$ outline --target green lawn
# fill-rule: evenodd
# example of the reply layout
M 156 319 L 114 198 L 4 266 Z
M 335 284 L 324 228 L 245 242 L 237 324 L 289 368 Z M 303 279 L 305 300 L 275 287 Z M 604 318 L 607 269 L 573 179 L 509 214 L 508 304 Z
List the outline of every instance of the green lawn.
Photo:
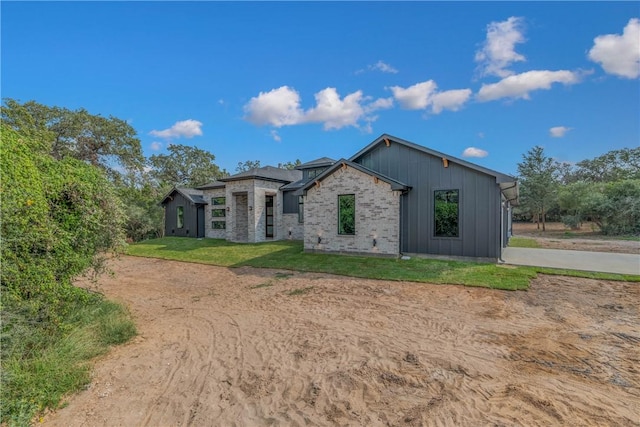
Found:
M 536 240 L 531 238 L 515 237 L 510 237 L 509 240 L 509 246 L 511 247 L 530 248 L 539 248 L 539 246 Z
M 129 255 L 182 261 L 229 267 L 248 266 L 310 272 L 319 272 L 374 279 L 397 280 L 485 287 L 507 290 L 516 290 L 527 289 L 531 280 L 539 273 L 564 275 L 615 280 L 640 281 L 640 276 L 626 276 L 614 274 L 582 272 L 468 262 L 414 258 L 407 260 L 398 259 L 330 254 L 304 253 L 302 243 L 297 241 L 279 241 L 251 244 L 230 243 L 224 240 L 167 237 L 130 245 L 126 251 Z

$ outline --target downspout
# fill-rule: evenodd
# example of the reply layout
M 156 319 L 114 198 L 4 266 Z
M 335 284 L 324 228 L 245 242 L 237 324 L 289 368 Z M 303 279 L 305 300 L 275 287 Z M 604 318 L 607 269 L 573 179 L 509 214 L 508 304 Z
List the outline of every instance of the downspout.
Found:
M 500 251 L 498 261 L 498 263 L 505 263 L 505 262 L 502 257 L 502 253 L 504 248 L 504 215 L 503 211 L 504 207 L 504 202 L 501 201 L 500 204 Z M 502 199 L 502 195 L 501 193 L 501 197 Z

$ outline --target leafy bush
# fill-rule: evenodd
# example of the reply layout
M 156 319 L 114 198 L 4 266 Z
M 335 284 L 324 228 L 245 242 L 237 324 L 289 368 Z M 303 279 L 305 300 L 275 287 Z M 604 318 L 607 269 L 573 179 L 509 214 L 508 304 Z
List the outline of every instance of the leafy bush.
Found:
M 101 272 L 109 253 L 123 249 L 122 208 L 112 186 L 101 170 L 82 161 L 68 157 L 58 160 L 51 157 L 47 134 L 30 133 L 24 136 L 2 123 L 2 150 L 0 158 L 0 209 L 2 242 L 0 279 L 2 327 L 0 335 L 0 349 L 3 362 L 0 389 L 2 405 L 0 422 L 23 424 L 36 411 L 55 404 L 63 394 L 84 384 L 89 377 L 77 366 L 78 362 L 101 352 L 106 345 L 128 339 L 135 331 L 127 315 L 117 314 L 116 332 L 102 329 L 90 333 L 98 337 L 113 336 L 99 346 L 91 345 L 85 347 L 77 345 L 89 331 L 79 332 L 96 321 L 104 320 L 109 329 L 108 315 L 77 317 L 88 310 L 105 310 L 109 303 L 97 294 L 72 286 L 72 279 L 88 271 Z

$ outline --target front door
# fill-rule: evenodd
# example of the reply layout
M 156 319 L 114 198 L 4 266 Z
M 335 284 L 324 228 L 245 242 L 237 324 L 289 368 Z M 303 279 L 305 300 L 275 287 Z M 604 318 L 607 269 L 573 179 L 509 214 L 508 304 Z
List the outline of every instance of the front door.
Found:
M 274 196 L 265 196 L 265 204 L 266 226 L 266 238 L 273 238 L 274 236 Z

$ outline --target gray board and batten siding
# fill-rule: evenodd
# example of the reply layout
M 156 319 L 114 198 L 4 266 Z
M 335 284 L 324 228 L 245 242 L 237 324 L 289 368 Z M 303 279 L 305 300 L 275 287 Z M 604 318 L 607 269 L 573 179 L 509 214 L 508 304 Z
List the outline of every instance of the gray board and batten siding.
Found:
M 399 139 L 388 135 L 384 135 L 355 155 L 350 160 L 372 170 L 404 183 L 412 188 L 401 196 L 401 225 L 400 248 L 402 253 L 417 253 L 457 257 L 500 258 L 502 250 L 501 231 L 502 198 L 499 183 L 514 181 L 514 178 Z M 434 194 L 435 190 L 459 190 L 459 237 L 434 237 Z
M 205 237 L 205 207 L 206 203 L 201 195 L 186 195 L 174 188 L 164 199 L 162 203 L 165 209 L 165 236 L 186 237 Z M 183 207 L 183 226 L 179 228 L 178 223 L 177 214 L 179 205 Z M 194 201 L 193 197 L 197 198 Z

